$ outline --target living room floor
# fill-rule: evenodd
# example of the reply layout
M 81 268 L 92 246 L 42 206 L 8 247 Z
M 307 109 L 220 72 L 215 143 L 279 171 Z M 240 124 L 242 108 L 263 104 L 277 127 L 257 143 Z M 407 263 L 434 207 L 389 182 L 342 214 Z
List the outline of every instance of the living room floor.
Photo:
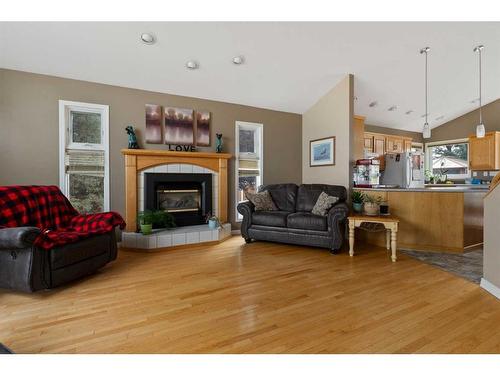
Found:
M 473 283 L 403 255 L 393 264 L 382 248 L 358 248 L 355 257 L 350 258 L 345 250 L 339 255 L 330 255 L 327 250 L 261 242 L 246 245 L 240 237 L 233 237 L 221 244 L 165 251 L 156 253 L 120 252 L 118 260 L 94 275 L 65 287 L 30 295 L 0 291 L 0 341 L 18 353 L 414 353 L 487 353 L 500 352 L 500 306 L 495 298 Z

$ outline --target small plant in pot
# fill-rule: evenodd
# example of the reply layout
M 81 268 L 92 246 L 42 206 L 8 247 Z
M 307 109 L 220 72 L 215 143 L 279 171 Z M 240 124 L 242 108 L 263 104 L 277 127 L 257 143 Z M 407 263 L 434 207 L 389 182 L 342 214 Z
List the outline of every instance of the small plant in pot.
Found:
M 382 200 L 381 197 L 377 197 L 367 194 L 364 197 L 364 209 L 366 214 L 374 216 L 379 214 L 379 207 Z
M 144 235 L 148 235 L 152 233 L 153 221 L 154 215 L 153 211 L 149 210 L 147 210 L 139 212 L 138 217 L 139 224 L 140 226 L 140 230 Z
M 353 206 L 353 210 L 358 213 L 361 213 L 363 210 L 364 195 L 363 192 L 359 191 L 353 191 L 351 197 L 352 204 Z
M 208 223 L 209 230 L 210 229 L 217 229 L 222 227 L 222 226 L 218 217 L 209 213 L 206 217 L 206 223 Z

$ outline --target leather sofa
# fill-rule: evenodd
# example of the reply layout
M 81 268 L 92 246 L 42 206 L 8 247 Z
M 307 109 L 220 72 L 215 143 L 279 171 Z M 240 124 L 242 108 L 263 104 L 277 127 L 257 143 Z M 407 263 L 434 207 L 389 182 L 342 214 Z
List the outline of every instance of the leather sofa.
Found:
M 254 205 L 248 201 L 239 203 L 237 207 L 238 212 L 243 216 L 241 227 L 241 233 L 247 244 L 253 240 L 260 240 L 326 248 L 334 253 L 343 247 L 345 235 L 345 225 L 349 210 L 346 203 L 347 193 L 345 187 L 341 186 L 321 184 L 304 184 L 299 186 L 290 184 L 277 184 L 261 186 L 258 191 L 268 191 L 278 209 L 277 211 L 255 211 Z M 326 216 L 313 215 L 311 212 L 321 192 L 325 192 L 329 195 L 339 197 L 338 201 L 329 211 Z
M 41 231 L 35 227 L 0 228 L 0 288 L 10 289 L 18 291 L 29 292 L 56 287 L 94 272 L 111 261 L 115 260 L 117 256 L 117 248 L 115 231 L 87 238 L 77 242 L 47 250 L 41 249 L 32 244 Z

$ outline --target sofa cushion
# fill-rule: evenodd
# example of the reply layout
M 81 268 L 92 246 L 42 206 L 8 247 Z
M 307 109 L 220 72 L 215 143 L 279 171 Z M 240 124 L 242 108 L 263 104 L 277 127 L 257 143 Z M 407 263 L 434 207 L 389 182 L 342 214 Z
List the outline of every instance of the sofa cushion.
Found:
M 281 184 L 265 185 L 260 187 L 259 191 L 269 191 L 274 202 L 278 208 L 280 210 L 284 211 L 295 212 L 296 203 L 298 186 L 295 184 L 287 183 L 289 184 Z
M 338 201 L 338 197 L 331 196 L 327 194 L 323 191 L 320 195 L 311 212 L 316 215 L 325 216 L 332 206 Z
M 254 193 L 246 192 L 245 195 L 248 200 L 254 205 L 255 211 L 274 211 L 278 209 L 273 201 L 271 196 L 268 191 L 262 191 L 264 192 Z
M 291 213 L 287 211 L 255 211 L 252 215 L 252 224 L 264 226 L 279 227 L 286 227 L 287 223 L 287 216 Z
M 327 231 L 327 221 L 326 216 L 321 216 L 313 214 L 309 212 L 296 212 L 288 215 L 287 220 L 287 227 L 289 228 L 309 230 L 323 231 Z
M 338 197 L 340 202 L 346 200 L 347 192 L 345 187 L 336 185 L 316 184 L 303 184 L 298 187 L 296 211 L 299 212 L 311 212 L 319 197 L 322 192 L 324 192 L 328 195 Z

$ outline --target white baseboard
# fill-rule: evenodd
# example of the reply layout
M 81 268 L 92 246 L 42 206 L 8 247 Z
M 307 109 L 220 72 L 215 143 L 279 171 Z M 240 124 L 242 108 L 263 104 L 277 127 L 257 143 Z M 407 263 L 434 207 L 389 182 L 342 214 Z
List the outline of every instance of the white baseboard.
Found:
M 487 280 L 485 278 L 481 278 L 480 286 L 487 291 L 499 299 L 500 299 L 500 288 Z
M 232 230 L 231 233 L 231 235 L 241 235 L 241 231 L 239 230 Z

